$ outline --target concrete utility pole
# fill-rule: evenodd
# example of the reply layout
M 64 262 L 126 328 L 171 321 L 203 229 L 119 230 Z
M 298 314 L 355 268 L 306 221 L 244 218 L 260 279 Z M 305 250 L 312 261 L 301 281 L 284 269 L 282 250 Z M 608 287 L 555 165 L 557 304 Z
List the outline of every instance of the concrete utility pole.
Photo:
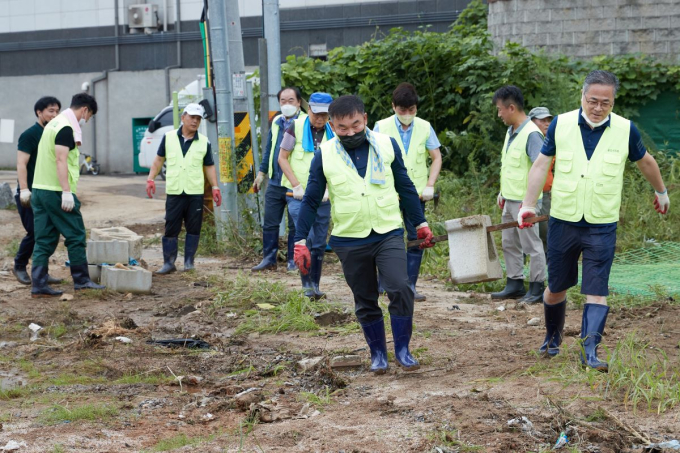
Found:
M 279 0 L 263 0 L 263 15 L 264 37 L 267 41 L 268 80 L 269 106 L 269 111 L 279 111 L 279 104 L 276 96 L 281 87 L 281 52 L 280 29 Z
M 230 221 L 237 227 L 239 223 L 236 174 L 236 165 L 234 151 L 234 118 L 232 76 L 227 28 L 228 21 L 226 3 L 233 0 L 209 0 L 209 12 L 214 73 L 218 132 L 218 145 L 212 148 L 217 171 L 218 183 L 223 196 L 223 202 L 221 207 L 215 210 L 216 215 L 218 236 L 223 237 L 224 233 L 223 229 L 225 222 Z
M 233 75 L 233 90 L 234 112 L 247 112 L 248 110 L 244 59 L 242 37 L 238 0 L 226 0 L 226 16 L 228 21 L 227 25 L 230 68 Z

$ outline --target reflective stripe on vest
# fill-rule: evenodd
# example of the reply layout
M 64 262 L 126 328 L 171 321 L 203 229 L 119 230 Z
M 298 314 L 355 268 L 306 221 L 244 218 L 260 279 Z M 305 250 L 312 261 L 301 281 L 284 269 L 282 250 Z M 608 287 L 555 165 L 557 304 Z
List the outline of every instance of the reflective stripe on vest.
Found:
M 38 147 L 33 184 L 34 188 L 53 191 L 62 191 L 57 174 L 55 145 L 56 137 L 60 130 L 66 127 L 72 127 L 66 115 L 62 113 L 50 121 L 45 127 Z M 80 174 L 79 155 L 79 151 L 77 145 L 74 149 L 69 151 L 67 159 L 68 179 L 70 190 L 75 195 Z
M 556 150 L 552 196 L 551 216 L 566 221 L 576 222 L 584 218 L 588 223 L 597 224 L 618 222 L 624 171 L 627 157 L 630 131 L 630 121 L 613 113 L 610 114 L 610 126 L 606 128 L 589 161 L 583 143 L 579 123 L 579 109 L 558 116 L 555 132 Z
M 198 195 L 204 193 L 204 184 L 203 161 L 207 150 L 208 138 L 197 132 L 197 139 L 193 140 L 189 149 L 185 155 L 183 155 L 181 146 L 177 130 L 171 130 L 165 134 L 166 166 L 166 193 L 172 195 L 178 195 L 184 193 L 190 195 Z
M 505 139 L 502 150 L 501 185 L 501 193 L 504 198 L 510 200 L 519 201 L 523 200 L 527 189 L 528 181 L 528 173 L 532 165 L 532 163 L 526 151 L 527 143 L 530 133 L 537 132 L 543 136 L 539 129 L 530 119 L 514 139 L 508 149 L 509 132 L 506 133 Z M 538 197 L 542 199 L 542 192 Z
M 304 126 L 306 119 L 306 115 L 304 118 L 300 117 L 294 121 L 296 142 L 294 148 L 288 158 L 292 170 L 301 185 L 305 190 L 308 181 L 311 162 L 314 156 L 315 152 L 307 152 L 302 148 L 302 143 L 304 132 Z M 281 180 L 281 185 L 292 190 L 292 185 L 284 173 Z M 325 132 L 321 143 L 327 142 L 327 135 Z
M 414 184 L 418 193 L 420 195 L 427 184 L 429 173 L 427 162 L 428 151 L 426 146 L 431 130 L 431 126 L 429 122 L 417 117 L 414 118 L 413 127 L 407 153 L 396 125 L 395 114 L 377 122 L 379 131 L 395 139 L 399 146 L 402 152 L 402 156 L 409 176 Z
M 273 173 L 273 165 L 274 153 L 276 145 L 278 140 L 278 136 L 280 131 L 280 127 L 276 122 L 284 115 L 280 114 L 273 119 L 271 127 L 271 131 L 272 141 L 269 156 L 268 175 L 271 180 Z M 301 111 L 300 111 L 298 115 L 297 119 L 302 118 L 306 118 L 307 114 Z M 285 133 L 285 131 L 282 132 Z
M 378 132 L 374 133 L 385 168 L 385 184 L 377 185 L 370 182 L 370 165 L 368 165 L 365 177 L 361 178 L 355 169 L 349 167 L 336 151 L 336 137 L 321 145 L 321 150 L 323 162 L 323 169 L 327 182 L 327 186 L 331 203 L 331 215 L 333 222 L 332 234 L 337 237 L 363 238 L 368 236 L 373 230 L 381 234 L 389 232 L 402 227 L 402 220 L 399 205 L 399 198 L 394 186 L 394 178 L 391 167 L 391 163 L 394 159 L 394 152 L 389 136 Z

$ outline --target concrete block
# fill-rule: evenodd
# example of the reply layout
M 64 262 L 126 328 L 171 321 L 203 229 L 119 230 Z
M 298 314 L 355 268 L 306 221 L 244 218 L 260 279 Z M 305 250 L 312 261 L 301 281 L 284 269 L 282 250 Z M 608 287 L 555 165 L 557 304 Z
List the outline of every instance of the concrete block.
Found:
M 629 42 L 646 42 L 655 40 L 655 30 L 632 30 L 629 34 Z
M 614 30 L 616 29 L 616 18 L 605 18 L 601 19 L 589 19 L 589 30 L 597 30 L 601 31 Z
M 564 32 L 584 32 L 589 30 L 589 24 L 588 20 L 578 19 L 580 20 L 567 20 L 563 21 L 563 28 L 562 28 Z
M 600 43 L 600 32 L 589 31 L 581 33 L 573 33 L 573 43 L 576 44 Z
M 530 34 L 524 36 L 523 43 L 525 47 L 529 46 L 546 45 L 548 44 L 548 34 Z
M 628 42 L 628 31 L 624 30 L 608 30 L 600 32 L 600 38 L 602 43 L 624 42 Z
M 141 294 L 150 293 L 152 282 L 152 273 L 138 266 L 134 266 L 129 270 L 116 268 L 112 266 L 103 266 L 101 276 L 101 283 L 111 290 L 121 292 L 129 292 L 137 294 Z
M 536 32 L 536 24 L 532 22 L 528 22 L 530 23 L 515 23 L 513 26 L 514 34 L 522 35 L 529 34 L 535 34 Z
M 670 28 L 671 24 L 670 17 L 666 16 L 667 17 L 642 17 L 642 27 L 645 29 L 666 29 Z
M 129 255 L 129 244 L 125 241 L 100 241 L 88 240 L 87 245 L 87 258 L 89 264 L 101 264 L 105 263 L 112 264 L 120 263 L 127 264 Z
M 99 283 L 101 278 L 101 270 L 102 266 L 94 264 L 90 264 L 89 263 L 88 268 L 90 279 L 94 282 Z
M 486 227 L 491 225 L 490 216 L 479 215 L 463 218 L 449 220 L 444 223 L 448 234 L 449 250 L 449 268 L 453 283 L 466 283 L 490 281 L 497 280 L 503 277 L 503 273 L 496 249 L 494 239 L 491 233 L 487 233 Z
M 647 54 L 664 54 L 668 53 L 668 41 L 659 41 L 657 42 L 640 42 L 640 52 Z
M 98 241 L 109 241 L 120 240 L 128 242 L 129 246 L 129 257 L 139 261 L 142 255 L 143 247 L 143 237 L 124 227 L 112 227 L 110 228 L 93 228 L 90 233 L 90 239 Z

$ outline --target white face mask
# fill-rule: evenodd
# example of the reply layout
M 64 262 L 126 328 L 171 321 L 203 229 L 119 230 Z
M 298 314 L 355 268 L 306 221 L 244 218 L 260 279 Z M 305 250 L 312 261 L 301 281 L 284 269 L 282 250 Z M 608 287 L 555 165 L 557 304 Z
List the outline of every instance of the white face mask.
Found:
M 582 116 L 589 125 L 593 128 L 601 126 L 607 122 L 609 118 L 609 116 L 605 117 L 603 120 L 598 123 L 593 123 L 587 116 L 584 109 L 583 111 L 582 109 Z
M 280 108 L 282 113 L 285 117 L 289 118 L 293 116 L 297 113 L 298 108 L 294 105 L 288 104 L 284 105 L 281 105 Z
M 79 125 L 82 127 L 86 124 L 86 120 L 83 118 L 82 117 L 79 121 Z
M 410 125 L 413 121 L 416 115 L 404 115 L 396 114 L 397 117 L 402 124 L 406 125 Z

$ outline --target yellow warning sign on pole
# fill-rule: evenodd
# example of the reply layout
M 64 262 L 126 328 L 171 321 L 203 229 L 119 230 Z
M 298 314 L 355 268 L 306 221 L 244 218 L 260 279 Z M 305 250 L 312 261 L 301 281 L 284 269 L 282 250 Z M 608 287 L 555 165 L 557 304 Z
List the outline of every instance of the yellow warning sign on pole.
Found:
M 219 164 L 220 182 L 225 183 L 233 183 L 234 181 L 233 177 L 232 158 L 233 148 L 231 138 L 227 136 L 227 137 L 219 137 Z

